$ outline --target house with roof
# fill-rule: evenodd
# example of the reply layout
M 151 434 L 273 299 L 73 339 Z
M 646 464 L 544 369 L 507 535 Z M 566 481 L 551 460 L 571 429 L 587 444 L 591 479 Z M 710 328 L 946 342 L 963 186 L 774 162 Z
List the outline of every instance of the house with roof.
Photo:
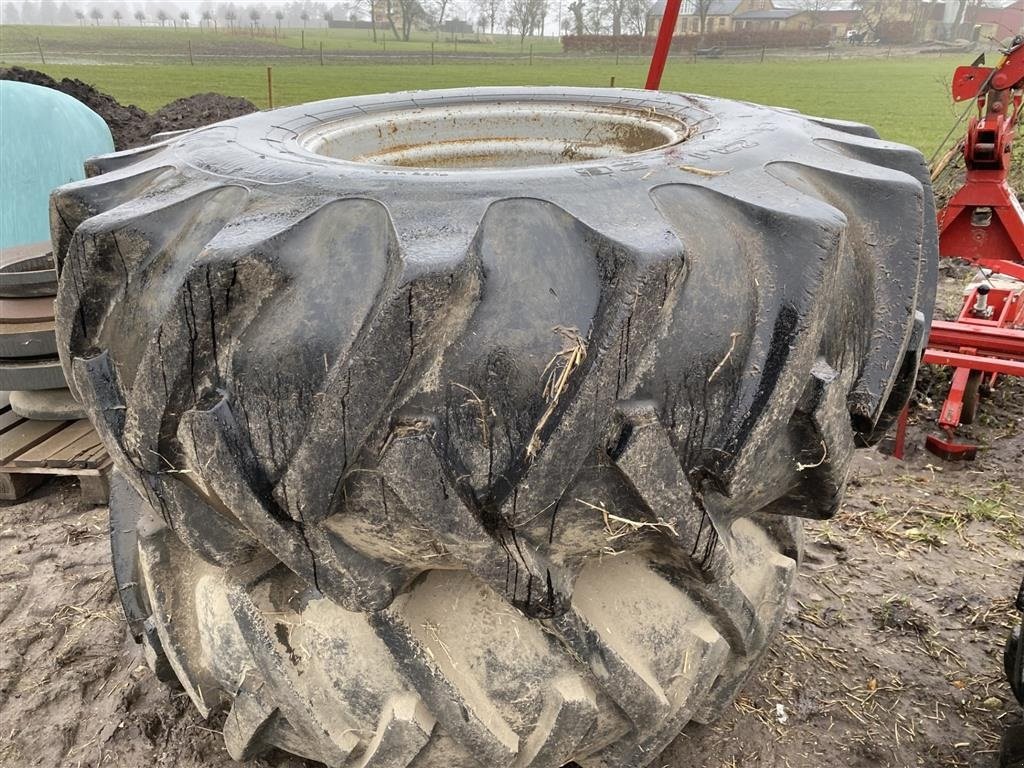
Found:
M 798 9 L 769 7 L 764 9 L 755 9 L 736 14 L 733 18 L 733 29 L 747 31 L 774 31 L 786 29 L 800 29 L 805 30 L 811 27 L 812 20 L 807 12 Z
M 978 5 L 968 10 L 966 22 L 976 28 L 976 37 L 982 39 L 991 39 L 1000 40 L 1020 34 L 1024 34 L 1024 0 L 984 0 Z
M 798 29 L 802 23 L 811 29 L 829 27 L 832 39 L 844 39 L 848 32 L 860 30 L 863 26 L 863 0 L 772 0 L 771 6 L 778 9 L 800 10 L 803 16 L 790 16 L 788 21 L 791 26 L 795 24 Z
M 746 31 L 809 30 L 824 26 L 828 27 L 834 39 L 845 37 L 849 30 L 856 29 L 860 18 L 860 11 L 854 6 L 854 0 L 712 0 L 707 8 L 706 32 Z M 681 36 L 700 34 L 700 15 L 697 0 L 683 0 L 674 35 Z M 665 0 L 657 0 L 648 12 L 648 34 L 656 34 L 664 14 Z
M 706 32 L 730 31 L 733 29 L 732 20 L 736 13 L 770 4 L 768 0 L 712 0 L 707 8 L 706 23 Z M 683 0 L 680 10 L 674 34 L 680 36 L 700 34 L 700 17 L 698 3 L 694 0 Z M 648 34 L 656 34 L 665 11 L 666 0 L 657 0 L 648 12 Z

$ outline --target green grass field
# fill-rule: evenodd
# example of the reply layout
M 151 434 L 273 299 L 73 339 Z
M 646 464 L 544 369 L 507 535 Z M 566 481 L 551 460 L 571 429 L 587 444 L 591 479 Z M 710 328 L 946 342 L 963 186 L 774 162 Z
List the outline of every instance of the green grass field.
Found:
M 277 106 L 347 95 L 411 89 L 482 85 L 608 85 L 614 76 L 617 87 L 642 87 L 648 62 L 636 56 L 622 59 L 537 56 L 531 65 L 526 58 L 427 63 L 396 63 L 392 60 L 328 60 L 326 67 L 306 59 L 278 59 L 272 55 L 298 44 L 297 29 L 280 40 L 181 29 L 0 26 L 0 64 L 31 66 L 55 77 L 81 78 L 122 101 L 152 110 L 178 97 L 209 91 L 248 98 L 261 107 L 267 106 L 266 64 L 273 64 L 274 99 Z M 876 126 L 885 138 L 911 144 L 930 155 L 952 124 L 959 110 L 951 102 L 948 86 L 954 67 L 972 57 L 891 57 L 826 60 L 819 58 L 752 60 L 671 60 L 662 83 L 666 89 L 720 96 L 794 108 L 807 113 L 866 122 Z M 116 52 L 123 56 L 140 49 L 155 54 L 180 50 L 183 41 L 193 40 L 193 51 L 219 51 L 223 59 L 197 59 L 194 67 L 178 56 L 174 64 L 127 57 L 116 64 L 78 63 L 40 63 L 24 55 L 38 32 L 43 48 L 75 56 L 74 61 L 89 61 L 89 52 Z M 337 46 L 368 42 L 363 31 L 316 30 Z M 429 41 L 423 38 L 405 45 L 429 49 Z M 309 30 L 306 44 L 319 40 Z
M 319 27 L 276 30 L 268 25 L 255 36 L 246 28 L 226 29 L 222 21 L 217 30 L 192 23 L 189 27 L 139 27 L 123 21 L 120 27 L 110 26 L 109 21 L 103 26 L 40 26 L 18 25 L 0 27 L 0 56 L 23 55 L 36 56 L 39 48 L 58 57 L 65 54 L 123 56 L 129 54 L 143 55 L 153 58 L 187 56 L 189 40 L 196 56 L 242 56 L 259 52 L 286 55 L 301 53 L 303 45 L 309 56 L 318 54 L 321 41 L 327 53 L 428 53 L 433 49 L 437 54 L 454 53 L 491 55 L 528 52 L 531 46 L 536 54 L 561 54 L 561 41 L 555 37 L 534 37 L 521 41 L 517 35 L 465 35 L 454 41 L 445 35 L 416 30 L 409 41 L 396 40 L 388 28 L 378 28 L 375 42 L 371 30 L 330 29 Z

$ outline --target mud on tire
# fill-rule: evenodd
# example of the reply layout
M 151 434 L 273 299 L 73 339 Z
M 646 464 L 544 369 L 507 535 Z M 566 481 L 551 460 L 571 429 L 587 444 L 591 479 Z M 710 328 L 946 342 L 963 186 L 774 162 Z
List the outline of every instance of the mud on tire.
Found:
M 55 191 L 50 205 L 59 264 L 58 339 L 66 372 L 113 456 L 120 475 L 111 504 L 115 567 L 129 622 L 159 675 L 178 678 L 201 711 L 229 707 L 224 739 L 236 759 L 276 747 L 335 766 L 640 766 L 649 763 L 689 720 L 709 721 L 729 702 L 779 625 L 800 550 L 800 517 L 827 518 L 838 508 L 853 448 L 876 440 L 910 394 L 933 301 L 936 240 L 928 173 L 917 151 L 885 142 L 863 126 L 704 97 L 620 90 L 506 88 L 426 92 L 341 99 L 246 116 L 136 150 L 91 160 L 92 178 Z

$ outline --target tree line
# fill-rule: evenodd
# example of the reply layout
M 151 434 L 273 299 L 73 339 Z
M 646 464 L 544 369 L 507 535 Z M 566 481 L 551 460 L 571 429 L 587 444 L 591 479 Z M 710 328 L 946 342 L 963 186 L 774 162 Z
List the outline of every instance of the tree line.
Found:
M 378 28 L 397 39 L 409 39 L 413 29 L 444 29 L 446 23 L 458 19 L 483 34 L 518 34 L 522 37 L 544 34 L 645 34 L 649 0 L 344 0 L 340 2 L 301 0 L 280 4 L 260 2 L 207 2 L 180 6 L 173 2 L 111 2 L 107 0 L 8 0 L 0 4 L 0 24 L 190 27 L 233 30 L 274 26 L 292 28 L 324 27 L 334 22 L 362 22 L 371 24 L 375 37 Z

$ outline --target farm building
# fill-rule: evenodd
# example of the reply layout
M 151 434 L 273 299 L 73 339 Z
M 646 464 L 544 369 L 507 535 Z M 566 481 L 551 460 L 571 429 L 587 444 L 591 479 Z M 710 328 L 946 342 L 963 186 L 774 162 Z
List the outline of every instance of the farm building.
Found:
M 861 13 L 843 0 L 820 0 L 810 5 L 805 2 L 795 4 L 786 0 L 713 0 L 707 9 L 704 32 L 806 30 L 828 26 L 833 38 L 843 38 L 850 29 L 855 29 Z M 699 4 L 694 0 L 683 0 L 675 33 L 680 36 L 701 34 Z M 648 34 L 656 33 L 664 14 L 665 0 L 657 0 L 648 13 Z
M 732 19 L 738 11 L 765 4 L 768 0 L 713 0 L 707 10 L 705 31 L 732 30 Z M 697 3 L 693 0 L 683 0 L 676 28 L 676 35 L 699 34 L 701 30 Z M 666 5 L 665 0 L 659 0 L 651 8 L 648 14 L 648 30 L 652 34 L 658 30 Z
M 971 9 L 967 14 L 967 23 L 978 28 L 977 32 L 980 39 L 995 39 L 1000 40 L 1018 34 L 1024 33 L 1024 0 L 988 0 L 988 2 Z

